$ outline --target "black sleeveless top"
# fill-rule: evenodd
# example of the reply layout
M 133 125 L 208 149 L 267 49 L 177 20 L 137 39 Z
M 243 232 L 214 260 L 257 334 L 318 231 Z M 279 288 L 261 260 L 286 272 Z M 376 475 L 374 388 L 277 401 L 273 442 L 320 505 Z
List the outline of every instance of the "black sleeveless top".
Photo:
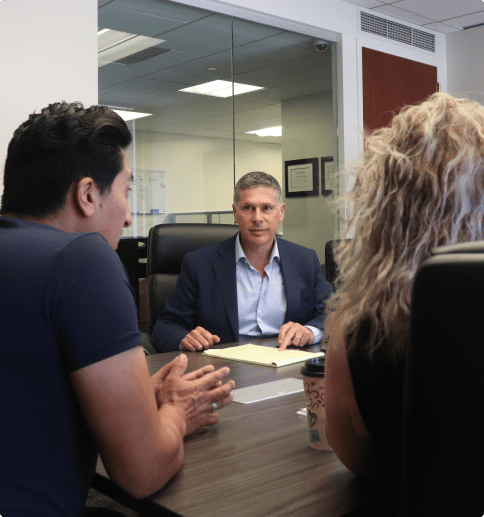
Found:
M 369 334 L 369 323 L 364 323 L 357 334 L 356 346 L 348 357 L 350 371 L 352 377 L 357 404 L 368 432 L 374 440 L 383 470 L 386 482 L 394 495 L 398 498 L 400 487 L 401 446 L 403 400 L 405 365 L 404 358 L 396 364 L 389 359 L 385 345 L 381 347 L 370 357 L 365 347 Z

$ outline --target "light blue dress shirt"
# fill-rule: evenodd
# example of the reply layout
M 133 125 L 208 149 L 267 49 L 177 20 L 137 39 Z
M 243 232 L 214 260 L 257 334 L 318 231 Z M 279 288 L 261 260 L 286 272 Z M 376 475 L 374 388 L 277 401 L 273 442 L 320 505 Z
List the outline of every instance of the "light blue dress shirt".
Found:
M 264 269 L 265 273 L 264 278 L 248 261 L 240 243 L 240 234 L 237 234 L 235 245 L 237 296 L 239 327 L 239 341 L 271 336 L 277 336 L 284 321 L 287 305 L 283 279 L 280 267 L 280 259 L 276 238 L 269 261 Z M 310 326 L 305 326 L 312 331 L 315 337 L 314 343 L 320 341 L 323 333 L 317 328 Z

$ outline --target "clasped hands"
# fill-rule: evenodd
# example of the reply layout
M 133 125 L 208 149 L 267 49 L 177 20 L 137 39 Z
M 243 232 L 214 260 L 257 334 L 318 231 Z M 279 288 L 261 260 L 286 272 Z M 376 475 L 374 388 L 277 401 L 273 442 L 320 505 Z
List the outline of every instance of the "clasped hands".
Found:
M 188 360 L 186 354 L 180 354 L 178 357 L 163 367 L 151 377 L 158 407 L 164 404 L 171 404 L 181 413 L 186 423 L 186 435 L 190 434 L 202 427 L 216 424 L 220 420 L 217 411 L 228 405 L 234 399 L 230 393 L 235 385 L 234 381 L 222 382 L 225 377 L 231 372 L 227 366 L 216 370 L 213 365 L 208 365 L 187 374 L 185 373 L 188 365 Z
M 278 338 L 279 346 L 279 350 L 283 351 L 289 346 L 303 347 L 314 342 L 314 335 L 312 331 L 306 327 L 298 323 L 292 322 L 288 322 L 281 326 Z M 180 346 L 180 350 L 192 351 L 202 351 L 207 349 L 220 342 L 219 336 L 211 334 L 210 332 L 202 327 L 198 326 L 186 335 L 181 342 Z

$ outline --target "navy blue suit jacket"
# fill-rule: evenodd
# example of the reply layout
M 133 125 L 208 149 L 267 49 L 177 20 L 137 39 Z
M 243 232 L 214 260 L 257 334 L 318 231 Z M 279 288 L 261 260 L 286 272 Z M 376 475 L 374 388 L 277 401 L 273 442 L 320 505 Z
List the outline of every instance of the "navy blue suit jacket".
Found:
M 159 350 L 163 352 L 178 350 L 182 339 L 192 330 L 199 326 L 220 337 L 221 343 L 238 341 L 239 334 L 236 279 L 235 246 L 235 236 L 227 240 L 201 248 L 185 255 L 174 293 L 167 298 L 166 306 L 155 324 L 152 335 L 152 343 Z M 333 292 L 330 285 L 323 277 L 318 259 L 314 250 L 286 241 L 278 237 L 277 241 L 287 303 L 287 307 L 284 322 L 291 321 L 323 329 L 325 317 L 325 299 Z

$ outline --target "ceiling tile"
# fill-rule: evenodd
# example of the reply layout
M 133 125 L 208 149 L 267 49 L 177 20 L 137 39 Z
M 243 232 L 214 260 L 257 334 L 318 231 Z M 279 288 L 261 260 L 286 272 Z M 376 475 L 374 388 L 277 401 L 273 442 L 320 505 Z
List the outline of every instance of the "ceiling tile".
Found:
M 462 30 L 461 29 L 457 27 L 450 26 L 440 22 L 434 22 L 436 23 L 431 23 L 423 26 L 424 28 L 428 28 L 432 30 L 446 34 L 446 33 L 450 33 L 458 31 Z
M 482 10 L 482 2 L 479 0 L 454 0 L 450 1 L 434 0 L 401 0 L 391 4 L 394 6 L 412 12 L 417 13 L 422 16 L 438 21 L 442 21 Z
M 153 95 L 148 95 L 140 94 L 132 92 L 127 92 L 122 90 L 110 91 L 105 91 L 99 92 L 99 101 L 101 104 L 105 104 L 113 106 L 124 107 L 132 107 L 132 105 L 140 101 L 147 101 L 153 98 Z
M 416 25 L 422 25 L 428 23 L 432 23 L 434 20 L 419 15 L 396 7 L 392 5 L 387 5 L 373 9 L 374 12 L 378 12 L 390 16 L 397 18 L 400 20 L 415 24 Z
M 118 75 L 109 74 L 104 72 L 105 73 L 99 74 L 98 81 L 98 86 L 99 90 L 100 90 L 112 87 L 116 85 L 116 86 L 121 87 L 120 85 L 120 81 L 124 80 Z M 126 80 L 130 80 L 128 79 L 123 79 Z
M 179 100 L 176 94 L 176 92 L 169 94 L 165 94 L 162 96 L 157 96 L 148 100 L 147 102 L 143 101 L 139 101 L 139 105 L 144 105 L 148 107 L 148 108 L 152 108 L 155 112 L 159 112 L 161 107 L 162 110 L 164 107 L 176 104 Z M 132 106 L 135 107 L 136 105 Z
M 213 67 L 217 68 L 217 78 L 222 78 L 219 76 L 230 76 L 232 67 L 231 64 L 231 51 L 224 51 L 200 58 L 192 61 L 188 61 L 180 65 L 171 67 L 168 71 L 173 71 L 176 73 L 178 69 L 183 70 L 193 69 L 199 71 L 196 73 L 205 73 L 209 67 Z M 192 84 L 198 84 L 195 80 Z
M 187 23 L 203 18 L 211 14 L 209 11 L 193 7 L 186 6 L 172 2 L 168 2 L 156 0 L 115 0 L 109 5 L 133 12 L 143 13 L 151 15 Z
M 197 23 L 191 23 L 178 28 L 177 30 L 172 31 L 165 35 L 161 34 L 160 37 L 170 42 L 178 42 L 183 43 L 190 42 L 195 47 L 199 46 L 212 51 L 221 51 L 230 49 L 231 45 L 231 37 L 230 33 L 219 31 L 212 29 L 208 30 L 207 28 L 202 26 Z
M 319 53 L 309 54 L 290 63 L 291 70 L 308 77 L 324 77 L 332 73 L 332 61 L 331 52 L 326 53 Z
M 220 51 L 211 48 L 206 47 L 200 44 L 194 46 L 192 41 L 185 38 L 175 38 L 174 35 L 176 31 L 170 31 L 165 34 L 159 36 L 166 41 L 162 44 L 162 46 L 171 50 L 188 53 L 193 55 L 194 59 L 213 54 Z
M 98 73 L 99 77 L 102 77 L 104 73 L 106 73 L 112 76 L 118 76 L 120 81 L 123 81 L 129 78 L 137 77 L 139 75 L 133 70 L 132 65 L 124 65 L 116 63 L 111 63 L 99 68 Z
M 179 83 L 181 88 L 185 88 L 185 87 L 225 78 L 223 75 L 217 72 L 209 71 L 203 68 L 198 69 L 183 65 L 172 67 L 168 69 L 159 71 L 154 73 L 149 76 L 152 79 Z M 230 76 L 230 70 L 227 75 Z
M 287 33 L 281 29 L 276 27 L 272 27 L 254 23 L 246 20 L 234 19 L 233 22 L 234 33 L 239 36 L 244 36 L 250 41 L 255 41 L 261 39 L 269 38 L 279 34 Z
M 236 74 L 243 73 L 270 65 L 281 64 L 308 56 L 308 51 L 303 48 L 295 46 L 288 46 L 279 44 L 271 40 L 262 40 L 239 47 L 234 49 L 234 62 L 235 60 L 234 70 Z
M 369 8 L 373 8 L 378 7 L 385 4 L 387 2 L 378 1 L 380 0 L 344 0 L 348 3 L 355 4 L 362 7 Z
M 266 113 L 264 109 L 257 109 L 257 114 L 255 118 L 254 114 L 254 110 L 249 110 L 242 112 L 236 113 L 235 120 L 236 127 L 241 131 L 248 131 L 261 129 L 265 126 L 260 126 L 259 117 L 267 121 L 268 123 L 267 127 L 273 127 L 280 124 L 281 116 L 281 111 L 279 108 L 278 113 Z
M 171 88 L 167 87 L 167 83 L 160 81 L 153 80 L 145 78 L 136 78 L 138 79 L 129 80 L 123 83 L 118 86 L 117 90 L 121 89 L 127 92 L 132 92 L 151 96 L 162 95 L 167 95 L 177 90 L 178 85 Z
M 170 51 L 140 62 L 128 65 L 120 65 L 126 67 L 126 75 L 130 75 L 131 77 L 148 75 L 156 71 L 162 70 L 188 61 L 190 61 L 194 58 L 189 54 L 174 51 Z
M 288 32 L 282 32 L 268 38 L 271 41 L 289 46 L 300 46 L 305 48 L 309 48 L 315 45 L 313 44 L 314 38 L 312 37 L 300 34 Z
M 180 89 L 187 87 L 187 83 L 180 82 L 173 80 L 163 80 L 150 76 L 150 78 L 139 78 L 140 83 L 143 83 L 150 79 L 150 84 L 154 85 L 156 84 L 160 90 L 166 92 L 166 93 L 177 94 Z
M 264 70 L 252 72 L 239 75 L 236 76 L 235 80 L 240 83 L 247 84 L 252 84 L 262 86 L 266 88 L 272 88 L 295 83 L 300 81 L 304 78 L 299 74 L 288 71 L 283 76 L 272 74 L 268 71 Z
M 145 14 L 129 11 L 113 7 L 110 4 L 98 9 L 98 27 L 103 28 L 107 28 L 135 34 L 153 37 L 159 34 L 176 28 L 186 24 L 185 23 L 168 19 L 156 17 Z
M 484 10 L 473 14 L 459 17 L 446 20 L 445 21 L 446 24 L 463 28 L 470 27 L 477 25 L 484 24 Z

